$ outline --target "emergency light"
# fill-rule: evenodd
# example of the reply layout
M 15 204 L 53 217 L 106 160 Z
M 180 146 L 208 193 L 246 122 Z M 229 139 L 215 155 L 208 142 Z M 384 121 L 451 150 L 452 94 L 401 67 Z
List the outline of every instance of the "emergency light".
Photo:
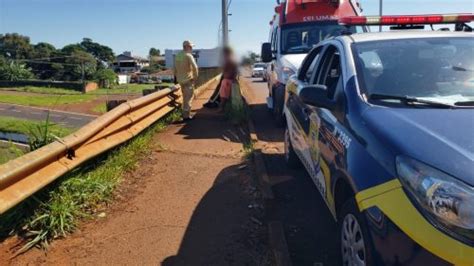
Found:
M 339 24 L 344 25 L 350 26 L 375 25 L 409 25 L 432 24 L 441 24 L 464 23 L 468 23 L 474 21 L 474 14 L 469 13 L 467 14 L 458 14 L 436 15 L 414 15 L 392 16 L 356 16 L 344 17 L 339 19 Z

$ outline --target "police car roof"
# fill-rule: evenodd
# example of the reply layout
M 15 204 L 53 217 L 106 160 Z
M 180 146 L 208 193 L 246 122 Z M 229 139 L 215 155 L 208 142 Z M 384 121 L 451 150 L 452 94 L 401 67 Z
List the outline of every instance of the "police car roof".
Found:
M 442 38 L 465 37 L 474 37 L 473 33 L 465 32 L 441 31 L 415 30 L 398 30 L 394 31 L 379 32 L 367 33 L 361 33 L 353 34 L 349 36 L 342 36 L 350 38 L 350 42 L 363 42 L 378 41 L 400 39 L 430 38 Z

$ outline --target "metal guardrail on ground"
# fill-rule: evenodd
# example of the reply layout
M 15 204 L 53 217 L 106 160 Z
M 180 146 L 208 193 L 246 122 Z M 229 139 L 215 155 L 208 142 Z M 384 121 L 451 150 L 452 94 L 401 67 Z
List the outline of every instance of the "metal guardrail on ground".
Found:
M 0 166 L 0 214 L 5 212 L 55 180 L 88 160 L 129 140 L 176 108 L 180 104 L 181 96 L 178 86 L 162 90 L 135 100 L 124 103 L 93 121 L 76 132 L 62 139 Z

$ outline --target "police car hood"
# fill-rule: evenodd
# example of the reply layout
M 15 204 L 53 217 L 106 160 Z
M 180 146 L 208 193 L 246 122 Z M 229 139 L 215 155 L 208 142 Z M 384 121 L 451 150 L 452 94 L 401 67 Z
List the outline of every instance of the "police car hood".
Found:
M 295 71 L 295 74 L 306 56 L 306 54 L 286 54 L 288 55 L 283 55 L 280 60 L 282 67 L 286 67 L 290 68 Z
M 469 184 L 474 187 L 474 122 L 472 109 L 424 109 L 369 107 L 363 114 L 363 118 L 368 128 L 378 139 L 382 145 L 387 145 L 395 155 L 405 155 L 418 160 L 447 173 Z

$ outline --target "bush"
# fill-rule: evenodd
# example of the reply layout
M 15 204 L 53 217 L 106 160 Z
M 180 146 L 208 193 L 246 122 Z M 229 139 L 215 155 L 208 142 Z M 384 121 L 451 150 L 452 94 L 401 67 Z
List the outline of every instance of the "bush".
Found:
M 33 78 L 34 76 L 30 69 L 28 68 L 23 64 L 17 63 L 14 61 L 10 61 L 12 62 L 3 62 L 0 66 L 0 80 L 16 81 L 20 80 L 29 79 Z
M 117 76 L 113 70 L 109 69 L 101 69 L 96 72 L 94 77 L 98 82 L 100 87 L 103 88 L 110 88 L 111 85 L 117 84 Z

